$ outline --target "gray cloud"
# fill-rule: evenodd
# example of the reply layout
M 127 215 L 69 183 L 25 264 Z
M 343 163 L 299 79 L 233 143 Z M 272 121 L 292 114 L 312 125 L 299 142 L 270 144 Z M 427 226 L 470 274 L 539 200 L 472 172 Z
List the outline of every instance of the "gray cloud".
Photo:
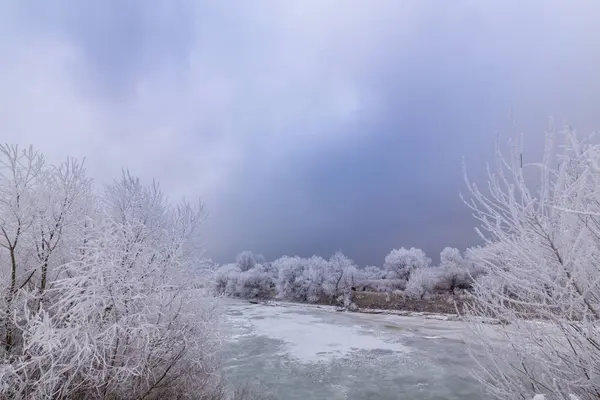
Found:
M 361 263 L 379 263 L 391 247 L 418 246 L 433 254 L 446 245 L 465 246 L 475 240 L 468 211 L 460 202 L 461 156 L 465 155 L 476 179 L 483 179 L 482 165 L 491 156 L 496 131 L 510 132 L 512 118 L 518 130 L 527 131 L 527 157 L 537 153 L 547 116 L 566 117 L 583 132 L 598 127 L 595 108 L 600 96 L 600 37 L 595 19 L 600 7 L 588 2 L 549 1 L 485 3 L 465 0 L 451 3 L 379 1 L 367 4 L 359 1 L 245 2 L 234 8 L 217 1 L 131 2 L 78 2 L 65 0 L 33 7 L 10 1 L 0 6 L 0 87 L 0 125 L 4 141 L 35 144 L 55 160 L 68 155 L 87 156 L 90 171 L 102 183 L 126 167 L 145 179 L 158 178 L 173 197 L 201 195 L 210 214 L 206 229 L 207 253 L 222 262 L 232 258 L 239 250 L 252 249 L 273 258 L 283 253 L 328 255 L 339 248 Z

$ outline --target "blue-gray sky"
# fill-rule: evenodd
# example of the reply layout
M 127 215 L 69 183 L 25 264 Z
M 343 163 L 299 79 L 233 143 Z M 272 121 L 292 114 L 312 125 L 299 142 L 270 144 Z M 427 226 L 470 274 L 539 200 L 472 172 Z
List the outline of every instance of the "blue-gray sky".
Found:
M 460 158 L 464 155 L 475 180 L 483 179 L 484 161 L 491 159 L 496 132 L 510 136 L 513 124 L 527 135 L 527 155 L 536 155 L 548 117 L 566 118 L 581 132 L 600 127 L 600 3 L 580 0 L 482 1 L 313 0 L 291 1 L 79 1 L 58 0 L 45 2 L 1 2 L 0 13 L 0 127 L 2 141 L 35 145 L 54 161 L 70 155 L 87 158 L 89 172 L 102 183 L 126 168 L 145 179 L 157 178 L 172 198 L 201 196 L 210 215 L 204 230 L 209 257 L 227 263 L 241 250 L 251 249 L 271 258 L 284 254 L 327 256 L 340 249 L 361 264 L 381 264 L 387 251 L 402 246 L 421 246 L 433 259 L 446 244 L 463 248 L 476 241 L 471 217 L 457 194 L 463 189 Z

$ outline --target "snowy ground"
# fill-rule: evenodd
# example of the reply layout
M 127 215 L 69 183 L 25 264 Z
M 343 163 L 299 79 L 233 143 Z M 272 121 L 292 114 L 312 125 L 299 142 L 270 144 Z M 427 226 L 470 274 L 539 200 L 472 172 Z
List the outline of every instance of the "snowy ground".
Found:
M 483 400 L 478 384 L 470 376 L 471 360 L 466 353 L 466 325 L 460 322 L 391 315 L 379 315 L 335 312 L 333 308 L 286 304 L 278 306 L 253 305 L 246 302 L 226 300 L 225 306 L 231 330 L 225 358 L 228 378 L 234 384 L 249 382 L 264 398 L 285 400 L 334 399 L 440 399 Z

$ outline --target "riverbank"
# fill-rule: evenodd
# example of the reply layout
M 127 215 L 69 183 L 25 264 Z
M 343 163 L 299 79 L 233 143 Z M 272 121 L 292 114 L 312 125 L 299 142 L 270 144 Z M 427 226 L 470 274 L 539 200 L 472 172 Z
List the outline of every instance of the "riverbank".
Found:
M 247 300 L 251 304 L 255 304 L 264 306 L 288 308 L 298 308 L 308 310 L 321 310 L 333 312 L 348 312 L 364 314 L 381 315 L 391 315 L 405 317 L 414 317 L 431 320 L 448 321 L 463 321 L 462 317 L 456 313 L 442 313 L 422 311 L 399 310 L 389 309 L 367 308 L 346 309 L 330 305 L 293 302 L 286 301 L 264 300 Z M 480 322 L 486 324 L 497 325 L 501 323 L 500 321 L 492 318 L 480 318 Z
M 407 296 L 402 293 L 372 292 L 354 292 L 352 298 L 352 302 L 356 304 L 359 309 L 367 309 L 390 310 L 439 314 L 449 314 L 458 315 L 457 310 L 462 310 L 467 301 L 467 296 L 463 295 L 454 295 L 446 294 L 432 295 L 425 298 L 415 298 Z
M 402 293 L 376 292 L 357 292 L 353 292 L 348 306 L 343 310 L 377 314 L 383 314 L 383 313 L 407 316 L 414 315 L 418 316 L 429 315 L 446 315 L 451 319 L 457 319 L 459 313 L 468 302 L 468 296 L 464 295 L 454 295 L 444 294 L 432 295 L 425 298 L 415 298 L 406 296 Z M 300 304 L 338 307 L 340 306 L 324 299 L 312 303 L 296 302 L 288 300 L 277 301 L 273 297 L 264 298 L 246 299 L 252 303 L 276 302 L 279 304 Z

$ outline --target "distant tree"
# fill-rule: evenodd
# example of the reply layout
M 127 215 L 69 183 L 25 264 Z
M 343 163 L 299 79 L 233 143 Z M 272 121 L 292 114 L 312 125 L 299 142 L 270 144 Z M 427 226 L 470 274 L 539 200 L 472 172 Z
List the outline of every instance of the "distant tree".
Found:
M 309 302 L 315 302 L 322 301 L 325 297 L 325 292 L 324 285 L 328 268 L 329 268 L 328 261 L 318 256 L 313 256 L 307 260 L 307 269 L 306 274 L 309 284 L 307 298 Z
M 237 288 L 237 282 L 241 273 L 241 271 L 237 263 L 230 263 L 219 267 L 213 274 L 213 279 L 214 289 L 217 294 L 222 294 L 235 295 Z
M 236 262 L 241 271 L 244 272 L 249 270 L 253 268 L 257 265 L 257 258 L 252 251 L 243 251 L 236 256 Z
M 262 265 L 258 265 L 257 267 L 245 271 L 238 275 L 235 295 L 245 298 L 268 298 L 275 294 L 273 291 L 275 284 L 273 277 L 268 270 L 262 267 Z
M 385 278 L 387 279 L 376 279 L 367 281 L 366 285 L 368 289 L 373 291 L 380 292 L 388 292 L 401 291 L 405 290 L 407 285 L 407 281 L 403 279 L 391 279 Z
M 460 251 L 455 248 L 447 247 L 442 250 L 440 257 L 440 263 L 439 268 L 441 269 L 440 273 L 438 286 L 442 286 L 452 293 L 458 288 L 466 289 L 471 286 L 471 279 L 464 259 Z
M 386 272 L 381 267 L 375 266 L 367 266 L 364 268 L 359 270 L 358 272 L 362 278 L 368 280 L 383 279 L 385 278 L 385 274 Z
M 278 273 L 278 271 L 276 267 L 273 262 L 263 261 L 259 264 L 260 268 L 272 277 L 273 281 L 275 281 L 277 277 Z
M 422 250 L 413 247 L 409 249 L 403 248 L 393 250 L 385 257 L 384 268 L 388 273 L 388 277 L 399 279 L 408 279 L 412 271 L 418 268 L 430 267 L 431 261 Z
M 255 260 L 257 264 L 265 264 L 267 262 L 264 256 L 265 255 L 259 254 L 254 254 Z
M 413 270 L 407 283 L 405 293 L 411 297 L 422 298 L 428 293 L 431 293 L 439 279 L 439 268 L 425 267 L 421 267 Z
M 343 254 L 343 253 L 339 251 L 330 257 L 325 274 L 325 279 L 323 285 L 326 296 L 327 295 L 335 302 L 337 302 L 339 297 L 347 296 L 350 294 L 355 281 L 356 270 L 356 266 L 354 262 Z
M 487 273 L 487 268 L 483 260 L 487 258 L 489 254 L 493 253 L 494 249 L 490 246 L 486 246 L 486 248 L 479 246 L 476 247 L 471 247 L 466 249 L 464 253 L 464 259 L 465 267 L 472 281 Z
M 278 270 L 276 285 L 277 294 L 278 298 L 304 302 L 307 301 L 310 283 L 308 275 L 307 260 L 296 256 L 295 257 L 283 256 L 273 262 L 273 267 Z
M 464 260 L 462 255 L 459 249 L 450 247 L 445 247 L 440 254 L 440 267 L 447 267 L 462 268 L 464 264 Z

